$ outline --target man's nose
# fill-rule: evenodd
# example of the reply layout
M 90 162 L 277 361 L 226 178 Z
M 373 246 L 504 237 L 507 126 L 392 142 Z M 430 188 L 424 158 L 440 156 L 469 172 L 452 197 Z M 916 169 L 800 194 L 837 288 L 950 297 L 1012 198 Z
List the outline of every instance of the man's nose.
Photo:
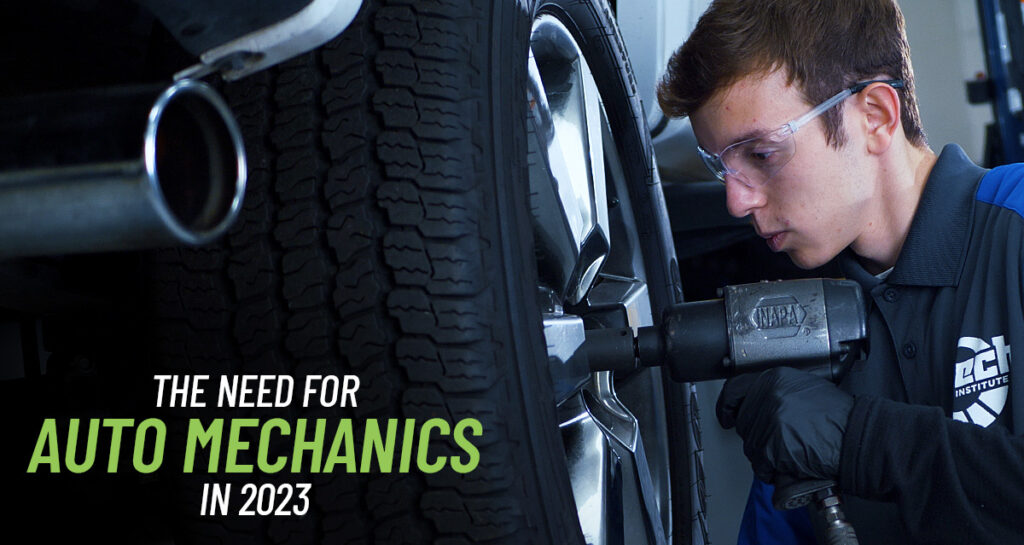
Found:
M 761 188 L 755 188 L 751 187 L 744 181 L 732 175 L 727 174 L 725 178 L 727 207 L 729 214 L 737 218 L 741 218 L 751 214 L 753 210 L 764 206 L 766 198 Z

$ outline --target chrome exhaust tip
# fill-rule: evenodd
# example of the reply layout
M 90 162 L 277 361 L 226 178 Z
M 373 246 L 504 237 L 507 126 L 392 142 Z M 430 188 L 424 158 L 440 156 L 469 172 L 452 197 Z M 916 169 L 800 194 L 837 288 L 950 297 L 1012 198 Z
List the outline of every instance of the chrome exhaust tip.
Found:
M 167 89 L 158 97 L 149 113 L 145 135 L 143 159 L 153 207 L 175 239 L 186 244 L 199 245 L 212 241 L 228 229 L 240 211 L 247 178 L 246 157 L 241 133 L 231 111 L 217 92 L 207 84 L 193 80 L 182 80 Z
M 25 101 L 42 112 L 27 126 L 31 129 L 34 148 L 78 146 L 89 150 L 89 163 L 0 170 L 0 258 L 7 258 L 155 248 L 181 244 L 194 245 L 206 244 L 226 232 L 240 213 L 248 173 L 241 133 L 230 109 L 217 92 L 206 83 L 184 79 L 158 92 L 146 89 L 118 89 L 101 92 L 98 100 L 68 109 L 67 104 L 78 102 L 65 96 L 55 100 Z M 99 154 L 88 141 L 90 137 L 105 141 Z M 8 133 L 3 140 L 12 145 L 16 136 Z M 100 109 L 101 115 L 85 111 L 89 106 Z M 115 135 L 98 134 L 105 129 L 120 132 Z M 124 151 L 133 149 L 134 157 L 127 157 Z M 109 120 L 109 128 L 96 119 Z

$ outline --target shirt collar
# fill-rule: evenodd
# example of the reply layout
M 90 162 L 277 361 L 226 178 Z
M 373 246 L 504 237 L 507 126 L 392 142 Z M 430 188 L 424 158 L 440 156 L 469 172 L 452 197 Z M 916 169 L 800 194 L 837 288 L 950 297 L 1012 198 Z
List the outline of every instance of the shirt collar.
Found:
M 876 286 L 880 284 L 883 280 L 865 270 L 855 253 L 848 247 L 837 256 L 837 262 L 844 276 L 848 279 L 853 280 L 859 284 L 866 293 L 870 293 Z
M 957 286 L 965 259 L 973 211 L 973 202 L 978 183 L 987 171 L 975 165 L 958 145 L 950 144 L 943 148 L 928 178 L 905 241 L 893 270 L 886 280 L 890 284 L 925 286 Z M 847 270 L 849 263 L 842 263 Z

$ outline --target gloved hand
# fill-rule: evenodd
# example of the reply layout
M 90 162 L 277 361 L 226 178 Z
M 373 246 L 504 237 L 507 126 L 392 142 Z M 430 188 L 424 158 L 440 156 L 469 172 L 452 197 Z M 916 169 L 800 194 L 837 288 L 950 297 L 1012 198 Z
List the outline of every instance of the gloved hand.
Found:
M 735 426 L 744 443 L 744 452 L 750 461 L 756 476 L 765 483 L 774 483 L 777 475 L 788 475 L 799 480 L 814 479 L 838 479 L 842 443 L 853 401 L 852 397 L 827 380 L 807 372 L 780 366 L 757 374 L 741 375 L 727 380 L 717 401 L 716 412 L 720 424 L 727 429 Z

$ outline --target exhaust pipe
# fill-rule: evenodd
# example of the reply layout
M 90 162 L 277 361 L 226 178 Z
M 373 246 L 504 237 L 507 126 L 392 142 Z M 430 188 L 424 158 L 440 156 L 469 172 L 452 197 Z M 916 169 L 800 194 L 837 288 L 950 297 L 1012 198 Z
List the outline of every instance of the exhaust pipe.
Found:
M 246 163 L 241 134 L 229 108 L 214 89 L 200 81 L 182 80 L 167 88 L 139 87 L 121 88 L 3 101 L 0 105 L 0 258 L 24 257 L 157 248 L 179 244 L 198 245 L 212 241 L 228 229 L 240 211 L 246 180 Z

